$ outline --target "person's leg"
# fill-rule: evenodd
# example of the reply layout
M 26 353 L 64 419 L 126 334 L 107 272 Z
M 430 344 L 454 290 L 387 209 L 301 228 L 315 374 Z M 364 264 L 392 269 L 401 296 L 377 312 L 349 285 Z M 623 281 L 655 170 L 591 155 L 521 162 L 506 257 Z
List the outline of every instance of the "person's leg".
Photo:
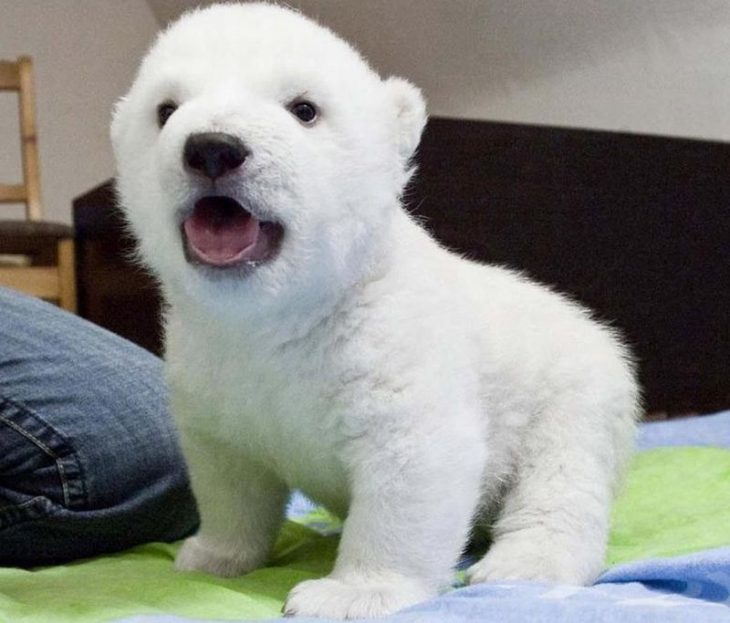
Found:
M 94 325 L 40 301 L 0 288 L 0 566 L 37 566 L 114 551 L 152 540 L 175 540 L 190 534 L 197 527 L 197 514 L 167 404 L 161 361 L 142 349 Z

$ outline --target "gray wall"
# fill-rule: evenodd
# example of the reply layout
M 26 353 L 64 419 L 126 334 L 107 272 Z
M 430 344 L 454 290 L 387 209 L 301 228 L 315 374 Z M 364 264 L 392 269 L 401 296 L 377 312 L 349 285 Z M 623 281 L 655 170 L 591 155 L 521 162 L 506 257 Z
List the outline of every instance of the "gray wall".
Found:
M 353 41 L 383 74 L 398 73 L 412 79 L 425 91 L 432 113 L 449 116 L 549 124 L 730 140 L 730 2 L 726 0 L 294 0 L 290 2 Z M 200 0 L 148 0 L 162 23 Z
M 730 140 L 730 2 L 723 0 L 292 0 L 292 4 L 353 41 L 383 74 L 401 74 L 423 88 L 432 114 Z M 69 221 L 71 199 L 114 173 L 107 128 L 112 104 L 129 87 L 137 64 L 159 26 L 200 1 L 193 0 L 0 0 L 0 57 L 6 58 L 29 52 L 36 60 L 42 187 L 48 217 Z M 0 182 L 13 182 L 20 173 L 17 146 L 17 116 L 6 94 L 0 94 Z
M 158 24 L 146 0 L 0 0 L 0 58 L 14 58 L 21 54 L 29 54 L 34 58 L 40 155 L 42 196 L 47 219 L 70 221 L 71 199 L 111 176 L 114 169 L 108 134 L 111 105 L 129 86 L 138 62 L 157 30 Z M 20 164 L 16 96 L 0 92 L 0 182 L 13 183 L 20 181 Z M 20 210 L 7 211 L 0 204 L 0 216 L 23 214 Z

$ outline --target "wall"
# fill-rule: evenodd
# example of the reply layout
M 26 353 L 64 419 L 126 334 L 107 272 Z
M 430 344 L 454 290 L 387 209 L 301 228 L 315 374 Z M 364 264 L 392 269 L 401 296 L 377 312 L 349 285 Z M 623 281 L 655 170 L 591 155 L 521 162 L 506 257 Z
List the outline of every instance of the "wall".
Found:
M 289 3 L 312 15 L 354 42 L 381 72 L 401 74 L 416 82 L 425 92 L 433 114 L 452 116 L 730 140 L 730 3 L 725 0 L 518 0 L 293 0 Z M 162 23 L 199 2 L 195 0 L 148 0 Z
M 41 163 L 41 186 L 46 218 L 69 222 L 71 199 L 113 175 L 114 167 L 108 136 L 111 105 L 130 85 L 138 62 L 157 30 L 158 24 L 145 0 L 0 0 L 0 58 L 14 58 L 21 54 L 29 54 L 34 58 L 39 142 Z M 0 182 L 13 183 L 20 181 L 20 169 L 16 97 L 8 93 L 0 94 Z M 12 217 L 22 214 L 21 210 L 11 210 Z M 6 214 L 0 204 L 0 213 Z
M 610 0 L 519 0 L 292 0 L 293 4 L 352 40 L 383 74 L 403 74 L 424 89 L 432 114 L 730 140 L 730 3 L 725 0 Z M 128 88 L 138 63 L 159 25 L 199 2 L 196 0 L 72 0 L 0 0 L 0 58 L 29 53 L 35 57 L 43 196 L 48 217 L 69 221 L 71 199 L 113 174 L 114 167 L 108 137 L 109 112 L 114 101 Z M 9 95 L 0 93 L 0 180 L 10 183 L 19 177 L 16 113 Z

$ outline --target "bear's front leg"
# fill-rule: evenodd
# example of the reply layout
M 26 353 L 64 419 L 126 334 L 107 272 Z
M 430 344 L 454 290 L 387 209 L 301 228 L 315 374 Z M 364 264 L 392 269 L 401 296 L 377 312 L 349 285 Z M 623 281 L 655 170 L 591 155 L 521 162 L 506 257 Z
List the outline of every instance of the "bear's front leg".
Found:
M 382 616 L 430 598 L 443 586 L 447 585 L 467 539 L 472 519 L 478 504 L 485 452 L 478 435 L 449 434 L 445 430 L 436 436 L 411 431 L 387 440 L 374 438 L 367 441 L 360 439 L 347 449 L 347 456 L 351 461 L 352 501 L 345 524 L 335 567 L 327 578 L 302 582 L 291 591 L 284 607 L 284 614 L 328 618 L 356 618 Z
M 201 522 L 199 532 L 185 541 L 175 560 L 176 569 L 184 571 L 202 571 L 221 576 L 236 576 L 255 569 L 265 562 L 282 522 L 288 493 L 287 488 L 269 472 L 220 442 L 194 433 L 181 434 L 184 454 L 188 465 L 192 487 L 198 506 Z

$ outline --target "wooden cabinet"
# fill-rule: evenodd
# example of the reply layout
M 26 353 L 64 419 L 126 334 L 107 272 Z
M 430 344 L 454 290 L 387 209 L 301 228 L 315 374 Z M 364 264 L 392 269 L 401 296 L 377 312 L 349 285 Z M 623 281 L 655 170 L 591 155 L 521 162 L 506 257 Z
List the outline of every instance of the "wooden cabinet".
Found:
M 127 232 L 116 202 L 112 182 L 108 181 L 73 201 L 73 214 L 77 240 L 77 262 L 79 314 L 101 326 L 128 339 L 157 354 L 162 353 L 162 342 L 159 324 L 160 301 L 155 283 L 143 268 L 132 260 L 134 244 Z

